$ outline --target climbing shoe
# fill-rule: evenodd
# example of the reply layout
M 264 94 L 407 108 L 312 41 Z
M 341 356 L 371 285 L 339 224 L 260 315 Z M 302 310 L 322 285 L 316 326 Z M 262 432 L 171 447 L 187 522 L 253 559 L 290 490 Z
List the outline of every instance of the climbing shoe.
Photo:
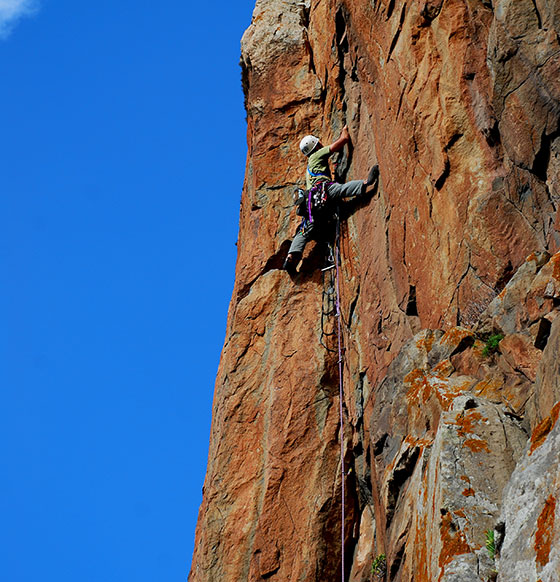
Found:
M 336 266 L 335 261 L 334 246 L 329 243 L 327 243 L 328 252 L 327 254 L 324 268 L 320 269 L 323 271 L 327 271 L 335 267 Z
M 377 164 L 371 168 L 367 178 L 366 183 L 365 181 L 366 186 L 370 186 L 374 184 L 377 180 L 379 175 L 379 168 Z
M 297 274 L 297 267 L 300 258 L 299 254 L 291 253 L 286 258 L 283 265 L 283 269 L 289 273 L 287 274 L 293 275 Z

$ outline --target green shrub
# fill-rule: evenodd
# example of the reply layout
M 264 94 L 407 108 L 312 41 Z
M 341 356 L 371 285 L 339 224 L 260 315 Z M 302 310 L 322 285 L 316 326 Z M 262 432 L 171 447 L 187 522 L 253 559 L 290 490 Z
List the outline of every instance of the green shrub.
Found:
M 373 562 L 371 571 L 373 576 L 378 580 L 384 579 L 386 571 L 386 558 L 385 554 L 380 554 L 375 558 Z
M 490 559 L 493 560 L 495 559 L 495 554 L 496 550 L 494 530 L 488 530 L 485 532 L 486 540 L 486 548 L 488 552 Z
M 499 345 L 500 341 L 504 338 L 504 335 L 500 333 L 494 334 L 489 336 L 486 342 L 486 344 L 481 354 L 485 357 L 487 357 L 499 350 Z

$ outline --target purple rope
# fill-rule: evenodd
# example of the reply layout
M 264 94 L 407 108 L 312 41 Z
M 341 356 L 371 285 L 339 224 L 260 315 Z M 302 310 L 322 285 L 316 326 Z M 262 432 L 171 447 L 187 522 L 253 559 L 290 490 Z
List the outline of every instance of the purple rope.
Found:
M 342 500 L 341 501 L 342 508 L 341 525 L 341 546 L 342 550 L 341 563 L 341 576 L 342 582 L 345 582 L 345 561 L 344 557 L 345 535 L 345 478 L 344 455 L 344 428 L 343 405 L 343 380 L 342 353 L 341 336 L 342 338 L 341 325 L 340 294 L 339 275 L 339 259 L 340 255 L 339 242 L 340 240 L 339 235 L 340 223 L 337 215 L 337 223 L 335 243 L 336 284 L 336 308 L 337 328 L 338 350 L 339 391 L 340 434 L 341 477 Z

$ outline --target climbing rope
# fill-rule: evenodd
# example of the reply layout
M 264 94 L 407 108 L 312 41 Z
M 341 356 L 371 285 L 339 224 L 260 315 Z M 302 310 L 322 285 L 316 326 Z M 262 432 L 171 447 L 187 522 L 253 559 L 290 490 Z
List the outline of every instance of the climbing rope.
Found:
M 344 421 L 343 398 L 343 372 L 342 317 L 340 301 L 340 264 L 341 260 L 340 247 L 340 224 L 339 211 L 335 216 L 335 233 L 334 244 L 330 249 L 333 264 L 323 270 L 323 292 L 320 342 L 327 351 L 337 353 L 338 357 L 339 397 L 340 449 L 341 483 L 341 580 L 345 582 L 345 483 L 344 448 Z M 325 320 L 334 314 L 336 321 L 335 331 L 329 333 L 325 329 Z M 333 336 L 335 333 L 337 337 L 337 350 L 331 348 L 322 340 Z M 325 288 L 325 280 L 328 280 L 328 286 Z
M 336 308 L 337 330 L 338 356 L 339 388 L 340 439 L 341 486 L 341 576 L 342 582 L 345 582 L 345 481 L 344 450 L 344 425 L 343 402 L 343 371 L 342 338 L 341 314 L 340 303 L 340 270 L 339 266 L 340 260 L 340 220 L 337 212 L 336 223 L 336 232 L 334 250 L 334 259 L 336 267 Z
M 322 269 L 323 277 L 323 291 L 322 298 L 320 343 L 328 352 L 337 353 L 337 349 L 332 347 L 332 339 L 336 334 L 336 326 L 332 329 L 327 329 L 327 325 L 331 318 L 336 315 L 336 284 L 334 267 L 335 255 L 334 248 L 329 242 L 329 260 L 332 264 Z
M 333 263 L 323 269 L 323 287 L 320 343 L 328 352 L 337 353 L 338 359 L 339 393 L 340 451 L 341 481 L 341 580 L 345 582 L 345 480 L 346 476 L 344 462 L 344 421 L 343 398 L 343 343 L 342 326 L 343 320 L 340 302 L 340 265 L 341 261 L 340 244 L 340 224 L 339 211 L 337 210 L 335 217 L 335 231 L 334 244 L 329 246 L 330 255 L 328 261 Z M 326 323 L 334 314 L 336 322 L 333 331 L 328 331 Z M 335 334 L 337 338 L 337 348 L 330 347 L 327 343 Z

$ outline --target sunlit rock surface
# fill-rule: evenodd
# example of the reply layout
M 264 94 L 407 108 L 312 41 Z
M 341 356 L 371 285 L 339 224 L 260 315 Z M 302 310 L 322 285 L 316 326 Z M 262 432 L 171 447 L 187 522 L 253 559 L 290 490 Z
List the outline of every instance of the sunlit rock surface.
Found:
M 304 0 L 257 0 L 252 23 L 242 39 L 242 78 L 246 97 L 248 154 L 241 206 L 236 278 L 215 392 L 208 466 L 189 581 L 332 581 L 341 579 L 341 495 L 339 401 L 332 270 L 324 272 L 325 246 L 309 244 L 298 274 L 293 279 L 280 269 L 298 221 L 292 206 L 292 188 L 303 183 L 305 161 L 297 147 L 302 135 L 313 133 L 329 144 L 348 123 L 353 144 L 335 161 L 339 180 L 364 178 L 373 162 L 380 166 L 380 185 L 374 198 L 344 209 L 341 243 L 341 300 L 344 349 L 345 539 L 346 579 L 356 582 L 385 579 L 400 582 L 473 581 L 558 582 L 560 565 L 558 402 L 560 398 L 560 220 L 557 210 L 560 199 L 560 2 L 541 0 Z M 372 563 L 385 554 L 387 571 L 372 572 Z M 494 550 L 486 549 L 493 531 Z

